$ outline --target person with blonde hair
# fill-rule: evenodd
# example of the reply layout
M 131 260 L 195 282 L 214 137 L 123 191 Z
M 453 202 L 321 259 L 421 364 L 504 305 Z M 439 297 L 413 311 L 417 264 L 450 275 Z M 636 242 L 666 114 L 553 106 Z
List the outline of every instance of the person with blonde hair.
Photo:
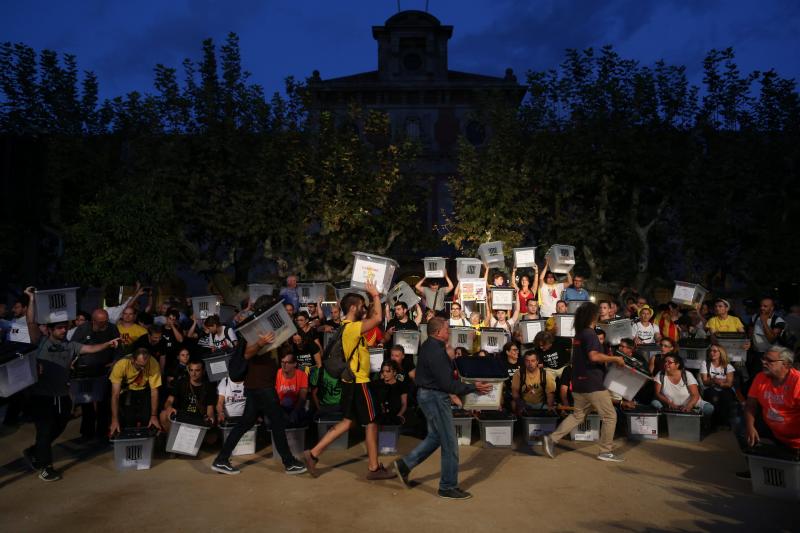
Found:
M 714 417 L 712 421 L 715 424 L 729 424 L 733 428 L 735 416 L 735 399 L 734 380 L 735 370 L 729 361 L 729 357 L 724 347 L 714 343 L 709 347 L 707 360 L 702 361 L 699 374 L 704 387 L 703 398 L 714 406 Z

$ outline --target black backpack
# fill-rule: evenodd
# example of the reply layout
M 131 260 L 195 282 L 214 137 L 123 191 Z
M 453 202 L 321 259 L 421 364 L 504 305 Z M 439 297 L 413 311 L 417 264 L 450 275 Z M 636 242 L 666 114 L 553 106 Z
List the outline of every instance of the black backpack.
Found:
M 355 376 L 350 367 L 350 361 L 359 348 L 364 342 L 363 337 L 360 337 L 358 342 L 350 354 L 346 357 L 344 352 L 343 341 L 343 333 L 346 325 L 342 324 L 338 329 L 333 337 L 325 348 L 322 360 L 323 367 L 328 374 L 337 379 L 348 381 L 353 381 Z M 361 368 L 359 359 L 357 370 Z

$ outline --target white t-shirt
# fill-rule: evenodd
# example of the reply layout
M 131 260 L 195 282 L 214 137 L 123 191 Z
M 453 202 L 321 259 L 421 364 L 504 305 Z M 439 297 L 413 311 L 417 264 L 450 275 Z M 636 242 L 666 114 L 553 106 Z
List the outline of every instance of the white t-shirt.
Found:
M 466 327 L 470 326 L 470 324 L 469 320 L 463 317 L 457 319 L 455 318 L 450 318 L 449 321 L 449 325 L 452 326 L 461 326 Z
M 735 371 L 734 367 L 729 363 L 725 369 L 721 367 L 711 365 L 709 369 L 708 362 L 704 360 L 701 362 L 701 366 L 699 372 L 701 374 L 710 374 L 710 377 L 715 380 L 718 379 L 724 379 L 727 374 L 736 372 Z M 714 389 L 718 391 L 722 390 L 721 387 L 714 385 Z
M 31 343 L 27 321 L 27 317 L 23 316 L 21 317 L 14 318 L 10 321 L 11 325 L 11 328 L 8 334 L 8 341 L 24 343 Z
M 540 315 L 544 317 L 549 317 L 556 312 L 556 302 L 560 299 L 565 288 L 564 283 L 557 283 L 551 286 L 544 283 L 539 289 L 540 301 Z
M 753 325 L 753 345 L 755 349 L 760 352 L 766 352 L 772 345 L 765 334 L 763 324 L 759 315 L 753 315 L 751 320 Z M 777 329 L 778 328 L 782 329 L 785 327 L 785 323 L 784 319 L 774 314 L 769 320 L 769 325 Z
M 246 401 L 244 393 L 244 382 L 236 383 L 225 377 L 218 383 L 217 391 L 219 396 L 224 396 L 224 412 L 226 417 L 237 417 L 243 415 Z
M 222 329 L 213 335 L 205 334 L 198 340 L 198 347 L 207 348 L 216 351 L 228 351 L 234 349 L 234 344 L 237 339 L 233 329 L 226 326 L 222 326 Z
M 633 334 L 634 338 L 638 337 L 644 344 L 651 344 L 655 343 L 655 339 L 656 329 L 653 323 L 650 323 L 646 326 L 640 322 L 633 323 Z
M 496 318 L 490 318 L 490 327 L 495 328 L 505 329 L 507 332 L 511 333 L 513 332 L 515 321 L 511 318 L 506 318 L 505 324 L 501 324 Z
M 685 371 L 686 383 L 681 379 L 677 385 L 672 383 L 668 377 L 661 372 L 656 376 L 656 380 L 659 384 L 663 382 L 661 393 L 665 396 L 670 399 L 673 404 L 680 406 L 685 405 L 691 396 L 688 386 L 698 384 L 691 372 Z

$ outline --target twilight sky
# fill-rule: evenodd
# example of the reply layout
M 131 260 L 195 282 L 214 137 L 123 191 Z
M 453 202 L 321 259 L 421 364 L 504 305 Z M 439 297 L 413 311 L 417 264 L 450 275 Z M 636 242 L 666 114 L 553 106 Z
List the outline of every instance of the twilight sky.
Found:
M 0 41 L 23 42 L 35 48 L 77 54 L 80 69 L 98 73 L 102 97 L 112 97 L 134 90 L 152 92 L 153 68 L 157 62 L 178 68 L 185 57 L 199 59 L 202 39 L 210 37 L 220 44 L 230 30 L 239 34 L 244 68 L 252 73 L 252 81 L 263 86 L 268 94 L 283 88 L 283 79 L 290 74 L 302 79 L 318 68 L 323 79 L 377 69 L 377 46 L 371 35 L 371 25 L 381 25 L 397 11 L 397 0 L 227 0 L 139 0 L 135 1 L 103 0 L 46 1 L 40 0 L 1 0 L 3 17 L 0 21 Z M 429 12 L 455 28 L 449 51 L 450 69 L 501 76 L 507 66 L 513 67 L 521 82 L 527 69 L 542 70 L 556 67 L 562 59 L 564 49 L 612 44 L 623 57 L 649 64 L 663 58 L 668 63 L 686 65 L 693 81 L 699 84 L 702 59 L 707 49 L 734 46 L 741 71 L 776 69 L 784 77 L 800 78 L 800 0 L 429 0 Z M 425 9 L 425 0 L 400 0 L 402 9 Z

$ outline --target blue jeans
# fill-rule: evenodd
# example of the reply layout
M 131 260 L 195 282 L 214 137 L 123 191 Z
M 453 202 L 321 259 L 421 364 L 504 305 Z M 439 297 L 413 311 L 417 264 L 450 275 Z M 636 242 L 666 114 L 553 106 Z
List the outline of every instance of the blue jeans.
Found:
M 448 393 L 427 389 L 419 389 L 417 393 L 417 401 L 427 420 L 427 437 L 401 461 L 411 470 L 428 458 L 437 448 L 441 447 L 441 474 L 439 486 L 439 490 L 449 490 L 458 486 L 458 449 L 451 411 L 451 401 Z
M 702 406 L 699 410 L 700 410 L 703 416 L 711 416 L 714 412 L 714 407 L 711 403 L 707 402 L 703 402 Z M 663 403 L 658 400 L 652 400 L 651 405 L 657 409 L 664 409 Z M 697 406 L 693 409 L 698 410 Z

